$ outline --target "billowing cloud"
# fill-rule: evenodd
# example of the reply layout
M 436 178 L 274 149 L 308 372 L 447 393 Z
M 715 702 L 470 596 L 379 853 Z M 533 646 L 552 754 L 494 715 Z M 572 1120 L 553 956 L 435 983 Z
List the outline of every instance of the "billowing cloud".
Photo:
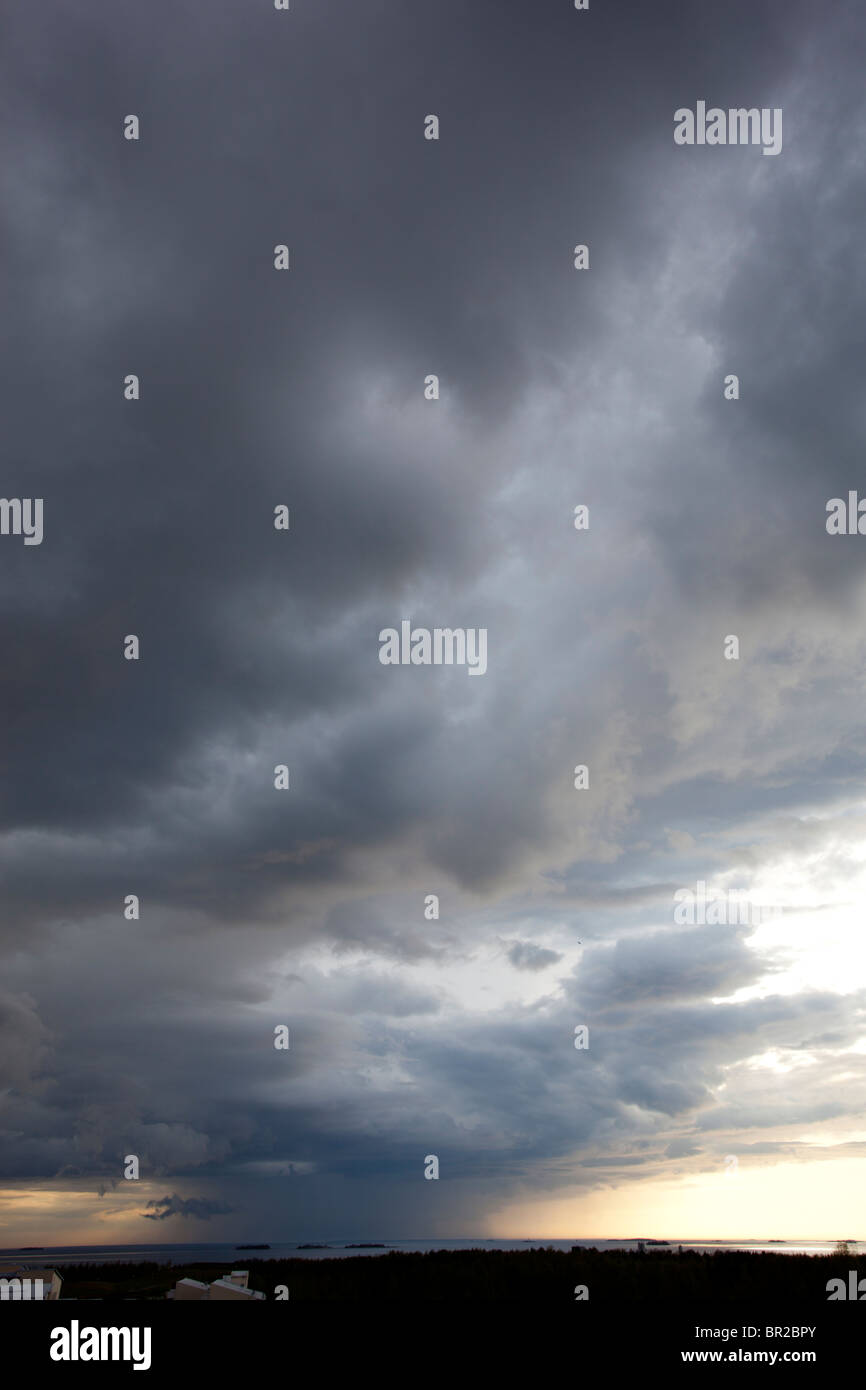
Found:
M 219 0 L 134 7 L 97 0 L 84 15 L 55 2 L 9 15 L 0 66 L 3 128 L 15 132 L 2 163 L 5 414 L 3 495 L 44 498 L 43 544 L 1 535 L 0 812 L 0 1177 L 46 1192 L 92 1193 L 95 1223 L 112 1195 L 128 1238 L 150 1221 L 208 1214 L 219 1234 L 245 1236 L 251 1211 L 283 1236 L 477 1230 L 526 1199 L 724 1169 L 855 1153 L 864 1098 L 866 962 L 860 940 L 866 762 L 861 538 L 827 536 L 826 501 L 858 487 L 864 438 L 860 352 L 866 297 L 862 257 L 862 11 L 850 0 L 823 11 L 798 0 L 599 5 L 583 15 L 559 0 L 326 3 L 279 13 Z M 673 111 L 695 102 L 784 108 L 783 152 L 674 145 Z M 488 671 L 379 664 L 378 633 L 407 617 L 417 625 L 488 629 Z M 771 907 L 767 921 L 676 921 L 673 894 L 701 883 Z M 122 1173 L 128 1153 L 163 1197 L 142 1213 Z M 442 1159 L 435 1214 L 422 1168 L 428 1152 Z M 291 271 L 273 269 L 273 246 L 291 246 Z M 123 140 L 126 113 L 140 115 L 141 140 Z M 590 270 L 573 269 L 574 244 L 590 246 Z M 426 113 L 440 115 L 440 140 L 424 141 Z M 123 399 L 126 374 L 140 376 L 140 400 Z M 140 637 L 140 660 L 123 660 L 126 635 Z M 290 507 L 290 530 L 274 530 L 277 505 Z M 740 376 L 739 400 L 724 399 L 727 374 Z
M 226 1204 L 199 1197 L 182 1198 L 175 1193 L 148 1203 L 148 1209 L 141 1215 L 146 1219 L 161 1221 L 175 1216 L 200 1220 L 208 1220 L 215 1216 L 227 1214 L 232 1209 Z
M 515 968 L 522 970 L 536 971 L 544 969 L 563 959 L 562 954 L 531 942 L 523 941 L 516 941 L 509 945 L 507 952 L 508 959 Z

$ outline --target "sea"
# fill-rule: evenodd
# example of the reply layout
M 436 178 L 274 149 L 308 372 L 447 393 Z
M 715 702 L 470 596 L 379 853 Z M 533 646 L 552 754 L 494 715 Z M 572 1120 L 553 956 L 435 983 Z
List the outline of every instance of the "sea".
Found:
M 495 1239 L 479 1238 L 364 1241 L 328 1240 L 317 1242 L 272 1243 L 266 1248 L 254 1248 L 250 1245 L 224 1243 L 55 1246 L 0 1249 L 0 1260 L 36 1267 L 54 1265 L 154 1262 L 171 1265 L 210 1263 L 238 1267 L 251 1260 L 308 1258 L 325 1259 L 380 1256 L 390 1251 L 418 1252 L 483 1250 L 488 1251 L 514 1251 L 542 1248 L 570 1251 L 574 1246 L 604 1250 L 636 1250 L 641 1243 L 649 1250 L 730 1251 L 820 1255 L 833 1254 L 840 1240 L 761 1240 L 747 1241 L 622 1239 Z M 866 1252 L 866 1243 L 848 1239 L 847 1243 L 852 1257 Z

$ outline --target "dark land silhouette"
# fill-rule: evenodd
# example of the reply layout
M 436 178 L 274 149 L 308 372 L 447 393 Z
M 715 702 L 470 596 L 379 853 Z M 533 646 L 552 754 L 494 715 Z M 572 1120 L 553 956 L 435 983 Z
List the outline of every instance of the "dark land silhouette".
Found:
M 314 1259 L 243 1260 L 251 1286 L 273 1300 L 277 1286 L 288 1286 L 290 1301 L 481 1301 L 542 1300 L 549 1303 L 575 1302 L 575 1286 L 586 1286 L 590 1303 L 661 1302 L 677 1306 L 687 1302 L 798 1301 L 818 1304 L 828 1301 L 827 1282 L 835 1278 L 848 1283 L 849 1271 L 856 1270 L 858 1279 L 866 1276 L 866 1261 L 852 1254 L 804 1255 L 726 1251 L 678 1253 L 676 1247 L 635 1251 L 603 1251 L 591 1248 L 565 1252 L 542 1246 L 520 1251 L 441 1251 L 421 1253 L 390 1252 L 381 1256 Z M 133 1298 L 161 1299 L 183 1276 L 209 1282 L 228 1272 L 224 1262 L 166 1266 L 153 1262 L 94 1265 L 57 1264 L 64 1280 L 62 1298 L 117 1300 Z

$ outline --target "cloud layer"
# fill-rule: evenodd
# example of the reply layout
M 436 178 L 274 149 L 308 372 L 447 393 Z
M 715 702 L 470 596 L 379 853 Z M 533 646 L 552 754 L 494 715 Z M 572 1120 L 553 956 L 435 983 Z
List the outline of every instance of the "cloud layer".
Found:
M 576 12 L 560 0 L 298 5 L 286 15 L 239 3 L 100 3 L 83 16 L 53 1 L 9 17 L 2 61 L 4 271 L 5 495 L 44 497 L 44 544 L 2 536 L 2 629 L 0 1177 L 40 1194 L 93 1184 L 92 1239 L 119 1210 L 125 1236 L 203 1216 L 214 1233 L 304 1236 L 481 1232 L 524 1199 L 724 1170 L 726 1152 L 752 1163 L 860 1153 L 866 960 L 858 939 L 865 766 L 862 538 L 826 535 L 825 502 L 859 485 L 862 441 L 864 24 L 857 5 L 629 3 Z M 784 108 L 784 151 L 674 146 L 673 111 L 696 102 Z M 377 633 L 407 617 L 419 625 L 488 629 L 488 672 L 380 665 Z M 703 880 L 786 909 L 765 927 L 676 924 L 672 894 Z M 134 1195 L 120 1177 L 125 1154 L 140 1156 L 143 1184 Z M 440 1155 L 440 1183 L 422 1181 L 425 1154 Z M 291 272 L 273 270 L 275 244 L 291 246 Z M 574 244 L 590 246 L 590 271 L 574 271 Z M 141 400 L 123 400 L 127 373 L 140 375 Z M 121 136 L 128 112 L 141 119 L 139 143 Z M 422 138 L 427 113 L 440 115 L 440 141 Z M 274 790 L 275 765 L 290 766 L 290 791 Z M 276 505 L 291 508 L 290 531 L 273 529 Z M 574 530 L 576 505 L 590 506 L 590 530 Z M 724 400 L 723 380 L 739 375 L 740 400 Z M 740 661 L 723 658 L 727 635 L 739 636 Z M 423 398 L 429 373 L 440 376 L 440 400 Z M 142 658 L 122 659 L 133 632 Z

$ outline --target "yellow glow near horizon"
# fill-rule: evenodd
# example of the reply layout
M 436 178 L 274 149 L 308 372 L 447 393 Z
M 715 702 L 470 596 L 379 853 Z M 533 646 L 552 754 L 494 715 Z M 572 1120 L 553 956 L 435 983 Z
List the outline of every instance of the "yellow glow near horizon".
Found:
M 0 1188 L 0 1228 L 3 1248 L 15 1248 L 25 1245 L 56 1246 L 60 1245 L 113 1244 L 134 1241 L 145 1244 L 149 1237 L 142 1233 L 143 1223 L 141 1213 L 148 1200 L 161 1194 L 142 1183 L 135 1183 L 135 1193 L 111 1192 L 101 1199 L 93 1189 L 21 1187 Z M 151 1235 L 148 1239 L 156 1241 L 156 1235 Z
M 488 1223 L 491 1238 L 622 1239 L 633 1237 L 681 1240 L 866 1239 L 863 1196 L 864 1160 L 841 1158 L 738 1168 L 736 1172 L 691 1175 L 677 1178 L 637 1181 L 568 1198 L 529 1201 L 503 1210 Z
M 464 1235 L 508 1239 L 624 1239 L 641 1237 L 674 1240 L 866 1240 L 862 1193 L 864 1166 L 862 1158 L 831 1158 L 746 1166 L 728 1175 L 724 1171 L 625 1182 L 571 1196 L 514 1202 L 486 1220 L 484 1230 L 467 1230 Z M 159 1229 L 149 1222 L 145 1233 L 141 1212 L 153 1193 L 138 1190 L 123 1206 L 114 1192 L 101 1201 L 92 1190 L 9 1188 L 0 1191 L 0 1223 L 4 1246 L 147 1243 L 159 1241 Z

